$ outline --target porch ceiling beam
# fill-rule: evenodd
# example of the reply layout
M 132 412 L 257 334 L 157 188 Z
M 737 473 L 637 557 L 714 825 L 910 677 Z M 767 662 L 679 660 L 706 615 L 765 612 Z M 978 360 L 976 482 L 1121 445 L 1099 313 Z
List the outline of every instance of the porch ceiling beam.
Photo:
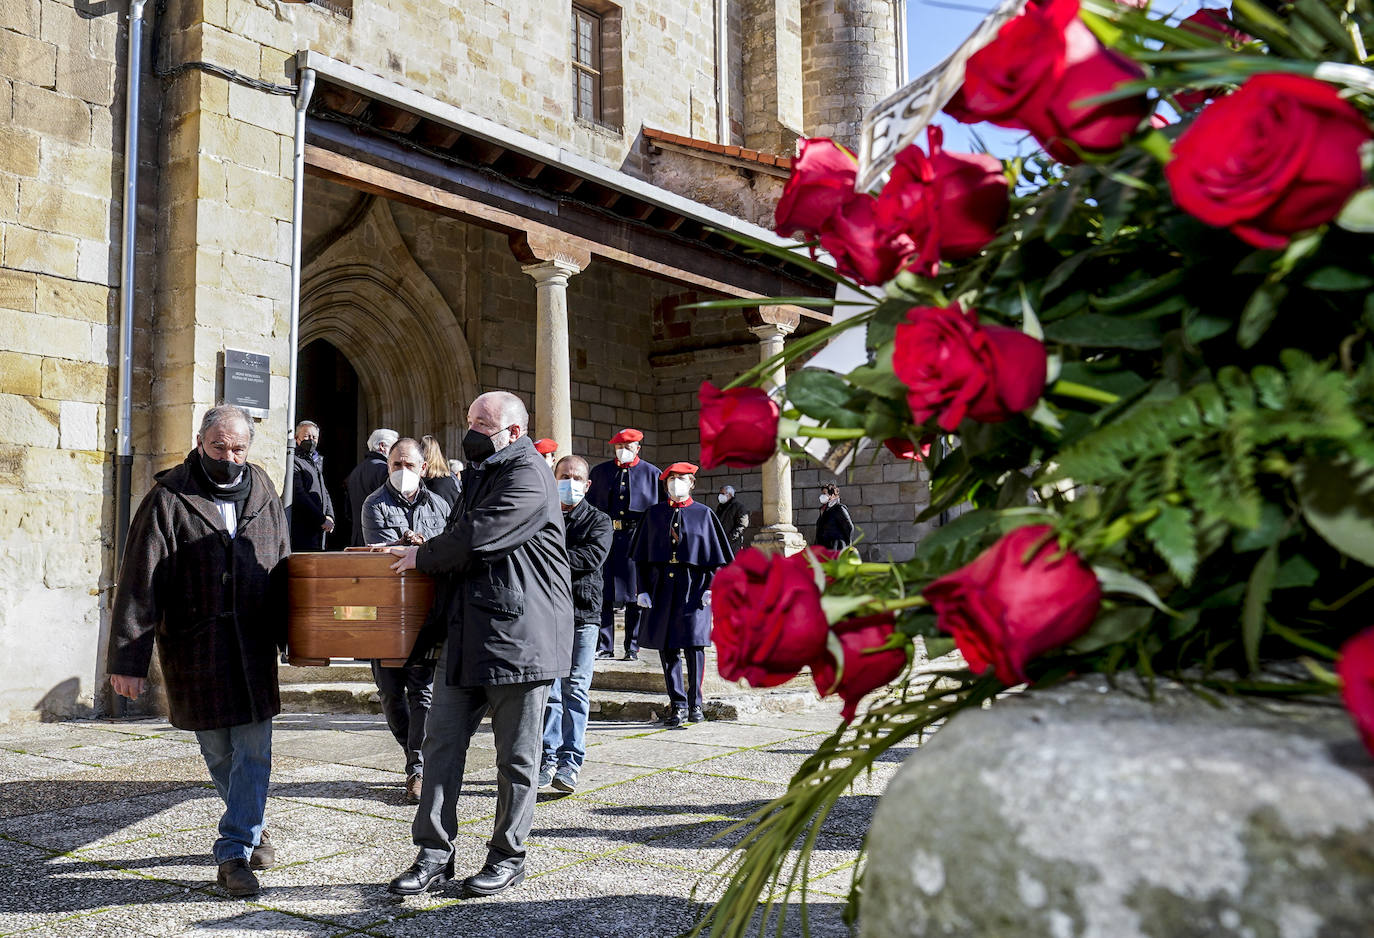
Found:
M 574 234 L 470 197 L 431 184 L 318 146 L 307 144 L 305 158 L 308 174 L 356 189 L 451 216 L 511 236 L 523 235 L 529 240 L 567 243 L 598 257 L 654 276 L 732 297 L 755 298 L 767 303 L 768 295 L 696 272 L 702 269 L 712 269 L 711 265 L 684 266 L 645 257 L 620 245 Z M 813 310 L 795 307 L 796 315 L 825 320 L 830 318 Z

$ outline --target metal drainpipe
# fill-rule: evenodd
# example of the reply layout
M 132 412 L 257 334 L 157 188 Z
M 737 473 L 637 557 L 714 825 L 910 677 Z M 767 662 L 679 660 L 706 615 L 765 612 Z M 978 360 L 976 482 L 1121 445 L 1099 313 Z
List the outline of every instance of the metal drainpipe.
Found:
M 288 385 L 287 392 L 287 421 L 288 437 L 284 486 L 282 495 L 284 507 L 289 511 L 292 505 L 295 445 L 296 395 L 300 299 L 306 113 L 313 91 L 316 76 L 314 69 L 302 68 L 297 72 L 298 86 L 295 102 L 292 239 Z
M 121 252 L 118 382 L 118 405 L 114 467 L 115 507 L 115 576 L 119 572 L 124 557 L 129 526 L 132 496 L 131 481 L 133 459 L 132 430 L 133 319 L 135 296 L 135 269 L 137 226 L 139 146 L 138 133 L 141 91 L 141 63 L 143 12 L 147 0 L 131 0 L 128 17 L 128 38 L 124 158 L 124 183 Z M 116 718 L 124 714 L 124 699 L 116 694 L 111 694 L 111 711 Z
M 728 0 L 716 0 L 715 35 L 716 71 L 717 125 L 718 143 L 728 146 L 731 142 L 729 112 L 730 108 L 729 63 L 729 37 Z

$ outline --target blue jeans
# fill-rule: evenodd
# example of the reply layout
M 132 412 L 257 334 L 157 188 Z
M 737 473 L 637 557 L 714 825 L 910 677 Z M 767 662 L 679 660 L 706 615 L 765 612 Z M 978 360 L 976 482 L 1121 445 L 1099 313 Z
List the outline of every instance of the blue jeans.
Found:
M 264 816 L 270 775 L 272 722 L 271 718 L 257 722 L 211 730 L 196 731 L 196 736 L 216 789 L 227 807 L 219 823 L 219 836 L 213 850 L 216 862 L 220 863 L 237 858 L 249 859 L 254 847 L 258 845 L 264 824 Z
M 542 764 L 580 770 L 585 758 L 585 740 L 589 709 L 589 692 L 598 640 L 599 622 L 575 623 L 571 673 L 569 677 L 554 680 L 545 713 Z

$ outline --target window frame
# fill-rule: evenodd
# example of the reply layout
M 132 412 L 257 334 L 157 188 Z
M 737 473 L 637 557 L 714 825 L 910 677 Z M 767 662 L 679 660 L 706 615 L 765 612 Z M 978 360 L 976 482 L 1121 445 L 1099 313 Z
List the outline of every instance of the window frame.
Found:
M 572 43 L 573 111 L 575 118 L 602 124 L 604 63 L 602 57 L 602 15 L 578 3 L 572 3 L 571 7 L 572 19 Z M 589 52 L 590 64 L 581 61 L 581 27 L 584 20 L 590 25 L 591 45 Z M 581 91 L 581 79 L 583 75 L 590 77 L 592 85 L 591 92 L 591 115 L 583 111 Z

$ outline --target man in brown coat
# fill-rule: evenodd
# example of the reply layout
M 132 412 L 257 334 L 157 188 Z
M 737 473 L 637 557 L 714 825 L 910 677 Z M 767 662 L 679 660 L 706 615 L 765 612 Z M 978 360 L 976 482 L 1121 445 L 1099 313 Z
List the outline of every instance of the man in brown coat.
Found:
M 254 895 L 260 887 L 252 870 L 270 866 L 276 857 L 263 823 L 270 769 L 272 718 L 281 711 L 277 679 L 278 647 L 285 645 L 285 559 L 290 552 L 288 527 L 279 498 L 266 471 L 245 461 L 254 433 L 252 419 L 242 408 L 220 405 L 206 412 L 194 448 L 182 464 L 158 474 L 132 521 L 116 591 L 107 660 L 112 690 L 131 699 L 143 692 L 154 644 L 158 649 L 172 725 L 195 732 L 211 776 L 226 807 L 214 847 L 219 884 L 234 896 Z

